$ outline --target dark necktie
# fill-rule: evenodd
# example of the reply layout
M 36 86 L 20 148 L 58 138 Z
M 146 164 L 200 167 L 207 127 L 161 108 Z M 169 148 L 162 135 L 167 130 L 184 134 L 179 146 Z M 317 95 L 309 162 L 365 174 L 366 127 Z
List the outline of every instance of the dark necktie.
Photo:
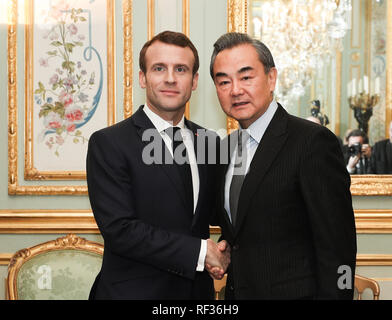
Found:
M 240 194 L 241 189 L 246 175 L 247 151 L 246 145 L 249 135 L 246 131 L 240 130 L 238 134 L 238 141 L 237 152 L 235 160 L 233 174 L 231 184 L 230 186 L 229 201 L 231 217 L 233 226 L 236 224 L 237 216 L 238 205 Z
M 183 183 L 187 201 L 192 209 L 192 214 L 193 212 L 194 205 L 193 200 L 193 188 L 191 168 L 190 169 L 189 159 L 185 145 L 182 138 L 181 132 L 179 127 L 171 127 L 165 130 L 167 134 L 168 134 L 172 141 L 172 145 L 174 164 L 178 167 Z

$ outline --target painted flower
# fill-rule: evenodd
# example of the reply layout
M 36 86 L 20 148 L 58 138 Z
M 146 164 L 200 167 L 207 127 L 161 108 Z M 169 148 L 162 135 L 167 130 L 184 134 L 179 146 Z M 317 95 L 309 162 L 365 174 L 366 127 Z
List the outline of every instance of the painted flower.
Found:
M 72 25 L 71 23 L 68 27 L 69 32 L 73 35 L 75 35 L 78 31 L 78 29 L 76 25 L 72 23 Z
M 52 85 L 58 82 L 59 78 L 60 77 L 56 74 L 52 74 L 54 75 L 49 79 L 49 84 L 53 84 Z
M 57 135 L 56 136 L 56 143 L 60 145 L 62 145 L 64 142 L 65 140 L 61 137 L 63 136 Z
M 40 58 L 39 60 L 39 64 L 44 67 L 48 67 L 49 66 L 48 61 L 48 59 Z
M 65 114 L 65 118 L 70 122 L 73 122 L 83 120 L 84 116 L 83 112 L 78 108 L 75 108 L 75 109 L 67 111 Z
M 77 82 L 74 77 L 68 76 L 64 81 L 64 86 L 69 89 L 72 88 L 73 85 L 77 83 Z
M 78 37 L 79 40 L 85 40 L 85 35 L 81 34 L 79 34 Z
M 73 95 L 64 90 L 60 93 L 59 98 L 60 102 L 62 102 L 65 108 L 72 104 L 74 100 L 73 97 Z
M 76 127 L 76 125 L 75 124 L 72 124 L 68 125 L 66 129 L 68 131 L 66 132 L 71 132 L 75 131 Z
M 47 129 L 57 129 L 62 127 L 62 123 L 63 121 L 60 115 L 61 114 L 59 114 L 55 112 L 49 112 L 47 116 L 44 119 L 44 124 Z
M 78 61 L 77 64 L 77 68 L 81 68 L 82 66 L 81 61 Z

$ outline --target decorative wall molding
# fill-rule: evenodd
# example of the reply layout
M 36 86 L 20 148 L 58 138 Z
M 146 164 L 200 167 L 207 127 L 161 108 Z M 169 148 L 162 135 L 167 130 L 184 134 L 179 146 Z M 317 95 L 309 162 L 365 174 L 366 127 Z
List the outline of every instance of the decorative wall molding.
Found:
M 124 99 L 124 118 L 127 118 L 131 116 L 133 112 L 133 91 L 132 87 L 133 83 L 133 60 L 132 37 L 133 30 L 132 25 L 132 0 L 123 0 L 123 30 L 124 46 L 123 51 L 124 69 L 123 73 Z
M 357 257 L 357 261 L 356 265 L 359 266 L 392 266 L 392 254 L 358 254 Z
M 359 209 L 354 211 L 355 213 L 355 217 L 357 233 L 369 233 L 374 234 L 392 233 L 392 210 L 388 209 L 389 210 L 383 209 L 371 209 L 373 210 L 365 209 Z
M 60 210 L 30 210 L 27 209 L 23 210 L 0 210 L 0 234 L 39 234 L 62 233 L 97 234 L 100 233 L 91 210 L 68 210 L 64 209 Z M 220 234 L 220 228 L 215 226 L 211 226 L 210 229 L 211 234 Z
M 32 210 L 28 209 L 20 210 L 14 210 L 2 209 L 0 212 L 0 234 L 10 233 L 13 234 L 25 234 L 71 233 L 100 234 L 91 210 L 51 210 L 47 209 L 43 210 Z M 358 234 L 385 234 L 392 233 L 392 210 L 376 209 L 360 209 L 355 211 L 356 228 Z M 220 228 L 216 226 L 210 226 L 210 234 L 220 234 Z

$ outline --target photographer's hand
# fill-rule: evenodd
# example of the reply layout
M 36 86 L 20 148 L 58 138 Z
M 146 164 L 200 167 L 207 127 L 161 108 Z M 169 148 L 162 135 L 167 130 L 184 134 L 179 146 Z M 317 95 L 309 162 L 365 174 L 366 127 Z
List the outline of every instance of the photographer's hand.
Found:
M 354 170 L 356 166 L 360 159 L 361 158 L 357 155 L 350 157 L 347 165 L 347 170 L 348 168 L 349 173 L 352 173 Z

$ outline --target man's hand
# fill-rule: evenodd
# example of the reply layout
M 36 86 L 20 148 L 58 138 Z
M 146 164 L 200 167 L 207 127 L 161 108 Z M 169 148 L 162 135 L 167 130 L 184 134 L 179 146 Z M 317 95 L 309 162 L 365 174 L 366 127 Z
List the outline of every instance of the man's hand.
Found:
M 207 253 L 205 261 L 205 266 L 211 277 L 215 279 L 222 279 L 225 273 L 230 262 L 230 253 L 231 249 L 228 243 L 224 240 L 216 244 L 213 240 L 209 239 L 207 241 Z
M 349 159 L 347 166 L 348 169 L 351 173 L 355 168 L 355 167 L 359 161 L 360 159 L 361 158 L 357 155 L 353 156 L 352 155 Z

